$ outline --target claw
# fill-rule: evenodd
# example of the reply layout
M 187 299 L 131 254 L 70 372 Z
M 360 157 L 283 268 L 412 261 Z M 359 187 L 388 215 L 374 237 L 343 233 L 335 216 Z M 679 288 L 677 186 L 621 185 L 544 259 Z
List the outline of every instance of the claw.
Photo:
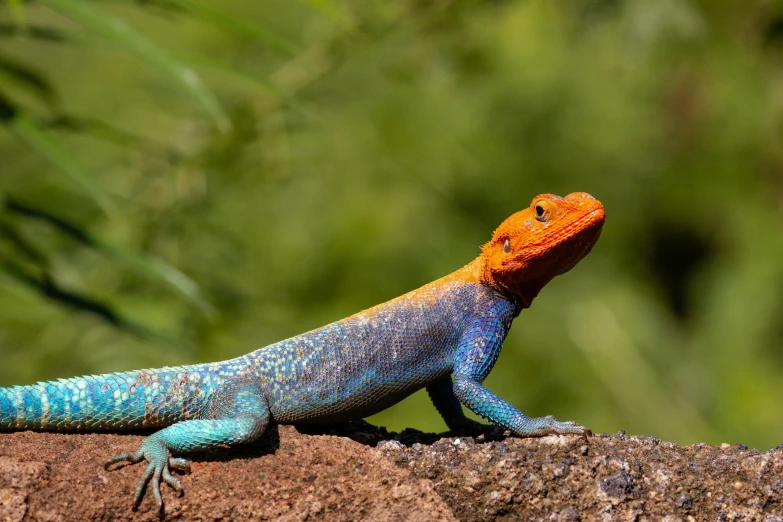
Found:
M 154 463 L 150 463 L 148 467 L 144 473 L 138 486 L 135 493 L 133 506 L 132 508 L 134 511 L 137 510 L 143 498 L 148 484 L 155 471 L 156 467 Z
M 135 492 L 132 509 L 137 510 L 143 499 L 151 480 L 153 494 L 158 506 L 159 514 L 164 514 L 164 506 L 160 486 L 161 482 L 165 482 L 177 492 L 178 496 L 182 496 L 184 492 L 179 480 L 171 475 L 170 469 L 190 473 L 190 466 L 184 458 L 172 458 L 167 448 L 159 443 L 145 441 L 139 451 L 134 454 L 122 454 L 111 458 L 104 464 L 104 468 L 108 470 L 114 464 L 122 462 L 129 464 L 135 464 L 146 459 L 149 463 L 141 478 Z

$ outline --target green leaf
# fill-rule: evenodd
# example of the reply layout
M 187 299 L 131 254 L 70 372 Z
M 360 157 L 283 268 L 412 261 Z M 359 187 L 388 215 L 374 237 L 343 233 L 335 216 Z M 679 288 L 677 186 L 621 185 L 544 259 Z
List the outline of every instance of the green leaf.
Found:
M 305 114 L 306 112 L 297 97 L 282 89 L 268 80 L 257 75 L 233 68 L 222 63 L 205 59 L 199 56 L 187 56 L 187 61 L 199 67 L 230 78 L 251 83 L 261 87 L 277 96 L 284 104 Z
M 297 46 L 285 39 L 269 31 L 262 28 L 256 23 L 250 23 L 227 14 L 222 10 L 211 7 L 192 0 L 175 0 L 175 3 L 193 17 L 236 34 L 242 34 L 290 56 L 295 56 L 298 51 Z
M 66 132 L 77 133 L 91 138 L 105 141 L 126 149 L 135 151 L 148 156 L 159 156 L 173 162 L 181 159 L 183 154 L 168 145 L 109 124 L 89 118 L 60 114 L 55 117 L 40 123 L 47 128 Z
M 0 219 L 0 236 L 5 238 L 5 240 L 13 246 L 17 252 L 19 252 L 23 258 L 48 272 L 49 270 L 49 262 L 45 255 L 38 250 L 35 246 L 25 239 L 23 235 L 18 229 L 15 223 L 5 219 Z
M 11 23 L 0 23 L 0 37 L 9 38 L 23 37 L 50 42 L 66 42 L 70 40 L 70 35 L 64 31 L 50 27 L 28 24 L 22 25 Z
M 42 0 L 48 6 L 125 49 L 135 54 L 167 75 L 193 96 L 211 116 L 221 132 L 230 132 L 231 123 L 215 96 L 204 84 L 195 70 L 173 57 L 164 49 L 138 32 L 123 20 L 104 12 L 82 0 Z
M 172 344 L 167 338 L 140 324 L 127 318 L 116 310 L 109 304 L 80 293 L 63 288 L 47 273 L 41 276 L 32 275 L 21 266 L 9 260 L 0 259 L 0 273 L 12 279 L 38 293 L 43 297 L 60 305 L 76 311 L 90 313 L 107 323 L 119 329 L 144 339 L 155 340 L 163 343 Z
M 10 132 L 23 142 L 32 150 L 48 161 L 82 188 L 87 195 L 108 215 L 114 213 L 115 207 L 111 200 L 94 184 L 90 181 L 89 176 L 71 156 L 65 147 L 57 141 L 46 134 L 38 123 L 14 106 L 0 95 L 0 122 L 7 127 Z
M 47 80 L 41 74 L 24 64 L 0 54 L 0 81 L 6 85 L 14 87 L 20 91 L 31 94 L 45 104 L 48 108 L 52 109 L 56 104 L 57 98 L 56 93 Z
M 26 23 L 26 18 L 22 0 L 7 0 L 8 5 L 13 18 L 18 24 L 23 25 Z
M 330 0 L 305 0 L 306 3 L 328 15 L 332 18 L 346 25 L 353 25 L 350 17 L 339 8 L 335 3 Z
M 0 23 L 0 37 L 25 37 L 33 39 L 54 42 L 65 42 L 71 39 L 68 33 L 59 29 L 46 26 L 29 24 L 29 23 L 22 25 L 15 23 Z
M 91 234 L 82 227 L 49 212 L 35 208 L 11 199 L 6 199 L 4 207 L 6 211 L 47 223 L 66 235 L 84 245 L 94 249 L 118 261 L 137 274 L 148 279 L 159 282 L 164 284 L 201 310 L 205 314 L 211 317 L 216 314 L 215 309 L 203 295 L 198 285 L 181 271 L 161 258 L 145 254 L 136 253 L 111 244 Z
M 113 257 L 141 276 L 164 283 L 208 316 L 213 318 L 217 312 L 202 293 L 199 286 L 191 278 L 169 263 L 158 257 L 140 254 L 125 250 L 94 238 L 95 248 Z

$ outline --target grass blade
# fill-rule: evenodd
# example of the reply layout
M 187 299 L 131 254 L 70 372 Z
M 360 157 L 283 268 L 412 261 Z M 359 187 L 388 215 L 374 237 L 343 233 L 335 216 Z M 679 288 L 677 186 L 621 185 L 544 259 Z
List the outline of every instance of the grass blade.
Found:
M 0 273 L 31 289 L 43 297 L 64 307 L 77 311 L 91 314 L 116 328 L 141 338 L 171 344 L 165 337 L 142 325 L 125 317 L 117 311 L 108 303 L 103 302 L 83 294 L 65 289 L 53 280 L 49 274 L 37 277 L 27 272 L 20 266 L 10 261 L 0 259 Z
M 204 84 L 195 70 L 173 57 L 164 49 L 134 29 L 123 20 L 102 11 L 82 0 L 43 0 L 43 3 L 87 28 L 138 56 L 164 73 L 177 83 L 197 101 L 202 105 L 208 114 L 212 117 L 220 131 L 225 133 L 231 130 L 230 121 L 215 96 Z
M 22 0 L 7 0 L 11 14 L 14 20 L 20 25 L 24 25 L 26 22 L 26 18 L 25 11 Z
M 284 104 L 290 108 L 295 109 L 304 114 L 306 111 L 298 99 L 293 95 L 267 80 L 255 74 L 249 73 L 226 65 L 219 62 L 208 60 L 199 56 L 189 56 L 185 58 L 191 63 L 203 70 L 211 71 L 219 75 L 238 80 L 254 84 L 270 92 L 279 98 Z
M 297 46 L 277 35 L 260 27 L 254 23 L 250 23 L 227 14 L 223 11 L 200 3 L 193 0 L 175 0 L 175 3 L 192 17 L 234 33 L 249 37 L 289 56 L 295 56 L 298 51 Z
M 158 257 L 131 252 L 96 239 L 96 248 L 116 259 L 141 276 L 161 282 L 177 293 L 195 306 L 208 317 L 216 316 L 216 311 L 202 293 L 197 283 L 171 264 Z
M 335 3 L 330 0 L 303 0 L 308 4 L 326 14 L 333 19 L 338 21 L 347 26 L 353 25 L 348 15 L 341 10 Z
M 203 295 L 198 285 L 185 274 L 172 265 L 160 258 L 148 255 L 132 252 L 111 244 L 91 234 L 83 228 L 49 212 L 34 208 L 11 199 L 6 199 L 4 207 L 8 211 L 29 218 L 44 222 L 78 242 L 120 262 L 135 273 L 148 279 L 164 284 L 198 308 L 206 315 L 212 317 L 216 312 L 214 308 Z
M 51 119 L 40 122 L 44 127 L 61 131 L 79 134 L 96 139 L 105 141 L 126 149 L 137 151 L 148 156 L 159 156 L 173 162 L 182 160 L 182 153 L 167 145 L 145 137 L 94 119 L 61 114 Z
M 89 180 L 89 176 L 70 155 L 64 146 L 47 135 L 36 121 L 10 104 L 0 94 L 0 123 L 4 124 L 10 132 L 23 142 L 32 150 L 48 161 L 82 188 L 103 212 L 109 215 L 114 212 L 115 206 L 107 196 L 94 184 Z
M 0 54 L 0 81 L 4 83 L 9 88 L 13 87 L 34 97 L 39 100 L 51 110 L 57 105 L 57 98 L 56 93 L 44 76 L 26 65 Z
M 39 40 L 57 43 L 70 41 L 70 36 L 66 32 L 56 28 L 40 25 L 26 24 L 22 25 L 15 23 L 6 23 L 0 23 L 0 37 L 6 38 L 23 37 Z

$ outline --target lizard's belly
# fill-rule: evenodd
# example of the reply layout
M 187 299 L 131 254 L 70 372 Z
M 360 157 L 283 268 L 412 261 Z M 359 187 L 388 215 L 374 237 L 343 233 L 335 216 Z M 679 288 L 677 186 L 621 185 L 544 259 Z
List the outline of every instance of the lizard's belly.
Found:
M 285 408 L 273 413 L 273 418 L 280 423 L 334 423 L 361 419 L 375 414 L 399 402 L 422 387 L 411 389 L 395 391 L 379 396 L 366 395 L 362 396 L 350 396 L 338 402 L 322 401 L 317 402 L 308 401 L 305 406 L 295 403 L 287 404 Z

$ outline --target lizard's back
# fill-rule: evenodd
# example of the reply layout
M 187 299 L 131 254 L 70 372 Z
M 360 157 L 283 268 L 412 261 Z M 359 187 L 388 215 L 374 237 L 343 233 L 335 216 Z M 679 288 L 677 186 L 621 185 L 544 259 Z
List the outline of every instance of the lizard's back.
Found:
M 451 372 L 458 343 L 467 321 L 478 311 L 492 307 L 502 307 L 511 311 L 511 304 L 490 288 L 474 280 L 473 268 L 469 265 L 459 271 L 397 298 L 326 326 L 277 343 L 249 354 L 252 369 L 259 377 L 269 403 L 272 417 L 279 422 L 317 422 L 359 418 L 378 412 Z

